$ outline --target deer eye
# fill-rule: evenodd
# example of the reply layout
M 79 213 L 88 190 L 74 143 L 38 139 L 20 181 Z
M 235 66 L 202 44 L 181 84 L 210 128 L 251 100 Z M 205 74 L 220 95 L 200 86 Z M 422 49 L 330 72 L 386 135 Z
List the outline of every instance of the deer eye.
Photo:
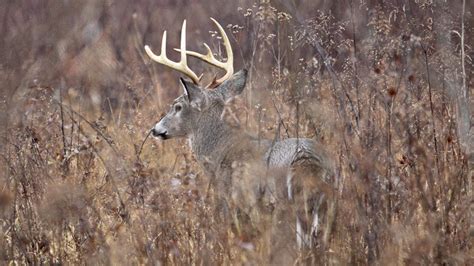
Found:
M 182 110 L 182 106 L 178 104 L 174 106 L 175 112 L 178 112 Z

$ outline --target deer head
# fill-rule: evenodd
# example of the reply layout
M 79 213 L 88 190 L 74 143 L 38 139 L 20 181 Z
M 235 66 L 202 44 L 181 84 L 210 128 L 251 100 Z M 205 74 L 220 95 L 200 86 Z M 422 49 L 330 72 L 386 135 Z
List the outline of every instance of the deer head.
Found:
M 175 99 L 170 109 L 164 117 L 153 127 L 152 132 L 153 136 L 163 139 L 179 137 L 187 137 L 194 133 L 204 123 L 214 123 L 219 121 L 224 108 L 224 103 L 242 92 L 245 86 L 247 71 L 243 70 L 233 75 L 233 54 L 229 39 L 221 25 L 215 20 L 211 18 L 218 28 L 222 36 L 223 41 L 227 56 L 226 62 L 218 61 L 207 44 L 203 44 L 207 50 L 207 54 L 200 54 L 196 52 L 186 50 L 186 21 L 183 22 L 181 33 L 180 49 L 174 50 L 180 52 L 181 58 L 179 62 L 174 62 L 167 58 L 166 53 L 166 30 L 163 34 L 161 52 L 159 56 L 155 55 L 148 46 L 145 46 L 145 51 L 152 60 L 185 74 L 190 80 L 179 78 L 184 94 Z M 193 56 L 206 62 L 212 65 L 225 70 L 225 75 L 218 79 L 214 79 L 212 83 L 204 88 L 199 85 L 201 78 L 196 75 L 187 65 L 187 55 Z M 210 87 L 214 87 L 214 89 L 207 89 Z

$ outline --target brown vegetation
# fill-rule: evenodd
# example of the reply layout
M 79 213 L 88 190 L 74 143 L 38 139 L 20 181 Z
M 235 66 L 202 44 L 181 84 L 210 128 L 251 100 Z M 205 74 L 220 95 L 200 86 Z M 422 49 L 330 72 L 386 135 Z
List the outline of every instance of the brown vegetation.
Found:
M 163 142 L 146 138 L 149 130 L 179 92 L 177 74 L 150 61 L 144 53 L 144 44 L 159 47 L 163 30 L 168 29 L 169 46 L 177 47 L 182 19 L 188 20 L 188 48 L 203 52 L 203 39 L 217 52 L 220 42 L 208 17 L 215 17 L 226 28 L 233 43 L 236 69 L 248 68 L 250 77 L 244 95 L 230 106 L 225 118 L 263 138 L 310 137 L 322 143 L 334 158 L 340 179 L 336 223 L 328 250 L 324 254 L 299 254 L 290 246 L 293 262 L 303 262 L 307 255 L 323 256 L 327 264 L 473 264 L 473 210 L 472 185 L 473 171 L 472 94 L 474 5 L 472 1 L 287 1 L 283 0 L 267 1 L 84 1 L 3 1 L 0 5 L 0 84 L 1 88 L 0 139 L 0 260 L 4 263 L 29 263 L 172 264 L 263 264 L 271 262 L 271 213 L 254 223 L 256 230 L 239 230 L 218 222 L 213 215 L 213 202 L 209 200 L 208 179 L 200 170 L 184 141 L 174 140 Z M 214 70 L 197 61 L 189 62 L 210 81 Z

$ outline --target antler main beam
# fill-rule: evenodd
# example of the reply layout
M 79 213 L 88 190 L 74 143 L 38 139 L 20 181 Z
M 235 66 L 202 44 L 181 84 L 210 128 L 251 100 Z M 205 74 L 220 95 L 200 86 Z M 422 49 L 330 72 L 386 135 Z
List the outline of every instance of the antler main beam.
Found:
M 181 32 L 180 49 L 179 48 L 181 57 L 179 62 L 175 62 L 167 58 L 166 51 L 166 47 L 167 33 L 168 32 L 164 31 L 162 39 L 161 48 L 161 52 L 159 56 L 153 53 L 148 45 L 145 45 L 145 50 L 149 57 L 153 60 L 159 63 L 169 67 L 182 73 L 191 78 L 194 83 L 198 85 L 200 78 L 187 66 L 186 35 L 186 20 L 184 20 L 182 26 Z
M 185 51 L 186 54 L 200 59 L 212 65 L 225 70 L 226 74 L 222 77 L 216 80 L 216 83 L 219 84 L 228 79 L 232 75 L 234 71 L 233 66 L 233 53 L 231 45 L 229 40 L 223 28 L 215 19 L 211 17 L 211 19 L 216 25 L 223 39 L 223 43 L 225 48 L 227 57 L 227 61 L 225 62 L 218 61 L 214 56 L 209 46 L 205 42 L 204 45 L 207 51 L 207 54 L 202 54 L 192 51 Z M 182 53 L 183 48 L 179 49 L 173 49 Z
M 180 52 L 181 58 L 179 62 L 175 62 L 167 58 L 166 51 L 167 32 L 165 30 L 162 38 L 161 51 L 159 56 L 153 53 L 148 45 L 145 46 L 145 51 L 152 60 L 169 67 L 182 73 L 191 78 L 194 83 L 198 85 L 200 78 L 187 66 L 187 55 L 193 56 L 219 68 L 224 69 L 226 72 L 224 76 L 216 80 L 214 84 L 219 84 L 231 77 L 234 71 L 233 66 L 233 51 L 229 40 L 223 28 L 215 19 L 211 18 L 211 19 L 216 25 L 222 37 L 224 46 L 226 51 L 227 58 L 226 62 L 219 61 L 214 56 L 209 46 L 205 42 L 204 45 L 207 51 L 207 54 L 202 54 L 192 51 L 186 51 L 186 19 L 183 23 L 181 32 L 180 49 L 173 49 Z

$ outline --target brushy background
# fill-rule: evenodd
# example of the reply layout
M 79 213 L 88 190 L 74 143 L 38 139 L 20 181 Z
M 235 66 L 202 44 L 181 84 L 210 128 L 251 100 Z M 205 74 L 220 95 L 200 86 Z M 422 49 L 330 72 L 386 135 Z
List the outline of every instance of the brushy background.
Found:
M 163 30 L 168 30 L 168 54 L 177 59 L 171 48 L 178 46 L 181 22 L 188 19 L 188 49 L 203 51 L 202 43 L 206 42 L 220 55 L 222 46 L 209 17 L 214 17 L 225 27 L 234 47 L 236 69 L 248 68 L 250 75 L 246 91 L 233 107 L 234 121 L 247 131 L 265 138 L 308 137 L 318 140 L 332 154 L 341 182 L 338 195 L 338 215 L 325 262 L 332 264 L 473 264 L 473 146 L 472 117 L 474 2 L 459 0 L 377 1 L 373 0 L 307 1 L 276 0 L 204 1 L 181 0 L 93 1 L 27 1 L 5 0 L 0 2 L 0 123 L 0 264 L 15 263 L 171 264 L 266 264 L 271 262 L 270 240 L 273 233 L 262 219 L 258 225 L 259 234 L 250 236 L 214 221 L 212 201 L 206 199 L 209 178 L 201 172 L 184 140 L 157 141 L 150 138 L 144 141 L 148 131 L 180 93 L 177 73 L 150 61 L 144 53 L 143 45 L 148 44 L 158 53 Z M 191 58 L 190 65 L 208 81 L 217 70 Z M 305 260 L 289 246 L 296 264 Z

